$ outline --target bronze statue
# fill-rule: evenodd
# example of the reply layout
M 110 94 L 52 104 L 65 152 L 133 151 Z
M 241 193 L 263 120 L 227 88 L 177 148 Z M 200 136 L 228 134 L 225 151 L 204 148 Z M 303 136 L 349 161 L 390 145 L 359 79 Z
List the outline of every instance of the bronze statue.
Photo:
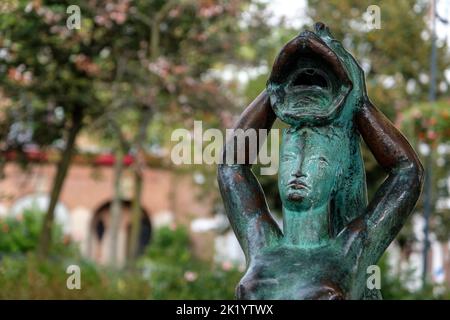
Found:
M 228 217 L 246 257 L 247 269 L 236 290 L 237 299 L 381 299 L 380 291 L 368 289 L 366 285 L 367 268 L 375 264 L 396 236 L 410 214 L 420 194 L 423 180 L 423 168 L 416 154 L 405 138 L 370 101 L 366 93 L 364 72 L 356 61 L 331 34 L 323 23 L 316 23 L 314 32 L 304 31 L 284 46 L 276 59 L 266 89 L 245 109 L 234 129 L 270 129 L 277 117 L 291 126 L 283 133 L 278 181 L 283 208 L 283 232 L 270 214 L 263 191 L 251 170 L 252 157 L 247 144 L 235 147 L 234 141 L 227 141 L 224 150 L 224 163 L 218 166 L 218 181 Z M 360 149 L 360 136 L 364 140 L 379 164 L 389 175 L 371 201 L 367 202 L 365 171 Z M 227 163 L 227 153 L 245 150 L 245 164 Z

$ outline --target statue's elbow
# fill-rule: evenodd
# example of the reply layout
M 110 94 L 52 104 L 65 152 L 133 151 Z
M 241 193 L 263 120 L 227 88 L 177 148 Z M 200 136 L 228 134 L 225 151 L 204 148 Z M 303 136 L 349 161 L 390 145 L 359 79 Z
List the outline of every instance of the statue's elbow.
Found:
M 219 186 L 221 185 L 223 181 L 226 174 L 226 168 L 223 164 L 219 164 L 217 167 L 217 180 L 219 184 Z
M 424 183 L 425 177 L 425 172 L 424 168 L 422 164 L 419 159 L 419 161 L 417 161 L 417 167 L 416 169 L 419 182 L 420 189 L 421 189 Z
M 217 181 L 221 189 L 225 186 L 230 179 L 230 178 L 234 173 L 232 169 L 229 165 L 225 164 L 219 164 L 217 168 Z
M 219 164 L 217 170 L 217 179 L 219 186 L 220 190 L 228 190 L 234 186 L 241 183 L 245 181 L 248 173 L 249 167 L 245 165 L 239 165 Z
M 413 189 L 418 191 L 418 193 L 420 193 L 422 189 L 424 183 L 425 177 L 425 173 L 424 168 L 422 164 L 418 158 L 417 158 L 412 161 L 410 166 L 408 170 L 411 181 L 412 187 Z

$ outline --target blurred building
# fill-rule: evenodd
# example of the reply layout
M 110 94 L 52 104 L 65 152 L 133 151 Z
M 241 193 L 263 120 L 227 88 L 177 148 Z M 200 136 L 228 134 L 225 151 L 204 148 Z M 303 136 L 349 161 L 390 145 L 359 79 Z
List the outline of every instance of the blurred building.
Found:
M 110 216 L 110 206 L 113 199 L 113 174 L 114 156 L 108 153 L 99 153 L 94 155 L 77 155 L 70 168 L 56 209 L 55 220 L 70 239 L 78 244 L 83 254 L 100 263 L 107 263 L 109 258 Z M 141 222 L 140 249 L 151 243 L 151 235 L 154 229 L 165 225 L 180 224 L 189 225 L 192 219 L 212 217 L 212 205 L 207 196 L 200 199 L 201 188 L 192 174 L 177 173 L 169 168 L 156 158 L 149 158 L 150 165 L 144 170 L 143 179 L 142 201 L 141 205 L 144 215 Z M 35 150 L 26 153 L 31 164 L 26 171 L 14 161 L 14 154 L 10 154 L 4 169 L 4 177 L 0 181 L 0 215 L 20 216 L 26 208 L 45 212 L 49 202 L 49 193 L 51 189 L 56 168 L 52 154 Z M 118 245 L 118 261 L 123 264 L 126 260 L 131 225 L 132 173 L 130 167 L 133 161 L 131 155 L 124 158 L 125 168 L 122 181 L 123 200 Z M 209 232 L 193 235 L 194 250 L 203 258 L 214 258 L 214 245 Z

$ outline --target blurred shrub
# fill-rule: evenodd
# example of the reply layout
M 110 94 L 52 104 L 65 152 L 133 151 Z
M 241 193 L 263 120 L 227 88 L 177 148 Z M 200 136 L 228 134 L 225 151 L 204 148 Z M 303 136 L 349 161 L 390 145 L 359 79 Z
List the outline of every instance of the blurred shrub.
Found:
M 21 257 L 5 256 L 0 263 L 0 299 L 144 299 L 149 297 L 150 288 L 142 278 L 125 272 L 121 273 L 111 271 L 105 268 L 100 268 L 93 264 L 84 260 L 68 259 L 51 259 L 47 261 L 42 261 L 36 258 L 34 254 L 30 253 Z M 66 284 L 67 278 L 71 275 L 66 273 L 66 269 L 70 264 L 75 264 L 79 266 L 81 270 L 81 290 L 69 290 Z
M 48 261 L 40 261 L 32 251 L 40 228 L 35 225 L 40 223 L 29 215 L 21 221 L 23 225 L 11 219 L 2 221 L 2 225 L 8 225 L 8 246 L 2 243 L 3 254 L 0 260 L 0 299 L 233 299 L 235 286 L 240 278 L 240 272 L 230 264 L 218 266 L 197 259 L 191 253 L 188 234 L 185 228 L 180 227 L 173 230 L 166 228 L 158 229 L 146 254 L 140 260 L 137 268 L 130 270 L 114 270 L 103 266 L 99 266 L 88 260 L 81 258 L 77 251 L 61 243 L 62 237 L 56 238 L 61 242 L 54 244 L 55 250 Z M 68 290 L 66 284 L 67 279 L 70 275 L 65 272 L 70 264 L 78 265 L 81 270 L 81 290 Z M 30 234 L 30 242 L 21 239 Z M 17 234 L 11 237 L 11 233 Z
M 43 213 L 39 211 L 29 210 L 25 210 L 23 214 L 13 217 L 9 216 L 0 220 L 0 258 L 6 254 L 23 254 L 35 250 L 39 240 L 43 219 Z M 57 224 L 53 229 L 53 237 L 52 252 L 55 254 L 68 253 L 69 250 L 73 251 L 73 248 L 69 249 L 70 245 L 69 244 L 68 238 L 64 238 L 61 228 Z
M 406 270 L 399 275 L 392 272 L 388 262 L 388 253 L 385 253 L 379 263 L 381 271 L 381 290 L 384 300 L 419 300 L 442 299 L 446 300 L 450 299 L 450 289 L 443 286 L 428 284 L 419 290 L 410 290 L 406 284 L 413 281 L 414 269 Z
M 0 299 L 144 299 L 149 297 L 149 286 L 142 278 L 130 273 L 111 270 L 96 265 L 92 262 L 82 258 L 77 247 L 69 242 L 67 237 L 64 237 L 61 228 L 56 224 L 53 229 L 54 232 L 50 258 L 45 261 L 38 259 L 34 252 L 38 243 L 43 219 L 43 213 L 29 210 L 21 216 L 15 217 L 8 217 L 0 221 Z M 67 267 L 73 264 L 78 265 L 81 270 L 81 290 L 69 290 L 66 284 L 67 278 L 71 275 L 66 273 Z
M 141 259 L 140 264 L 145 276 L 150 282 L 152 289 L 152 297 L 155 299 L 234 299 L 234 293 L 235 287 L 243 273 L 230 263 L 225 263 L 221 265 L 213 264 L 197 259 L 192 253 L 190 246 L 188 232 L 183 226 L 171 229 L 167 227 L 162 228 L 157 231 L 145 257 Z
M 22 220 L 8 219 L 0 222 L 0 245 L 3 254 L 0 258 L 0 299 L 234 299 L 234 290 L 243 272 L 230 263 L 219 265 L 200 260 L 192 254 L 188 233 L 185 227 L 170 228 L 166 227 L 156 230 L 152 242 L 144 256 L 139 259 L 137 267 L 130 270 L 115 270 L 99 265 L 82 258 L 72 246 L 63 245 L 62 237 L 55 237 L 54 251 L 49 260 L 41 262 L 33 253 L 39 231 L 38 215 L 27 213 Z M 412 273 L 406 272 L 399 277 L 389 269 L 386 254 L 379 263 L 382 273 L 381 288 L 384 299 L 450 299 L 450 291 L 436 286 L 428 286 L 422 290 L 410 291 L 405 284 L 411 280 Z M 80 265 L 81 273 L 81 290 L 69 290 L 65 285 L 69 276 L 66 272 L 67 267 L 72 264 Z

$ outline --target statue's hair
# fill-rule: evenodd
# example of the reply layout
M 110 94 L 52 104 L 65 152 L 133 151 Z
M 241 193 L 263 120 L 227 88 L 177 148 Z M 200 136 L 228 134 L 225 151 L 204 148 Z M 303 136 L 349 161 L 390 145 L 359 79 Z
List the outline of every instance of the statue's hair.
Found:
M 336 236 L 346 225 L 354 219 L 362 214 L 367 205 L 367 192 L 364 163 L 361 155 L 359 134 L 353 131 L 348 138 L 349 139 L 350 155 L 348 161 L 341 161 L 340 171 L 337 177 L 331 200 L 330 217 L 330 223 L 333 228 L 332 235 Z

